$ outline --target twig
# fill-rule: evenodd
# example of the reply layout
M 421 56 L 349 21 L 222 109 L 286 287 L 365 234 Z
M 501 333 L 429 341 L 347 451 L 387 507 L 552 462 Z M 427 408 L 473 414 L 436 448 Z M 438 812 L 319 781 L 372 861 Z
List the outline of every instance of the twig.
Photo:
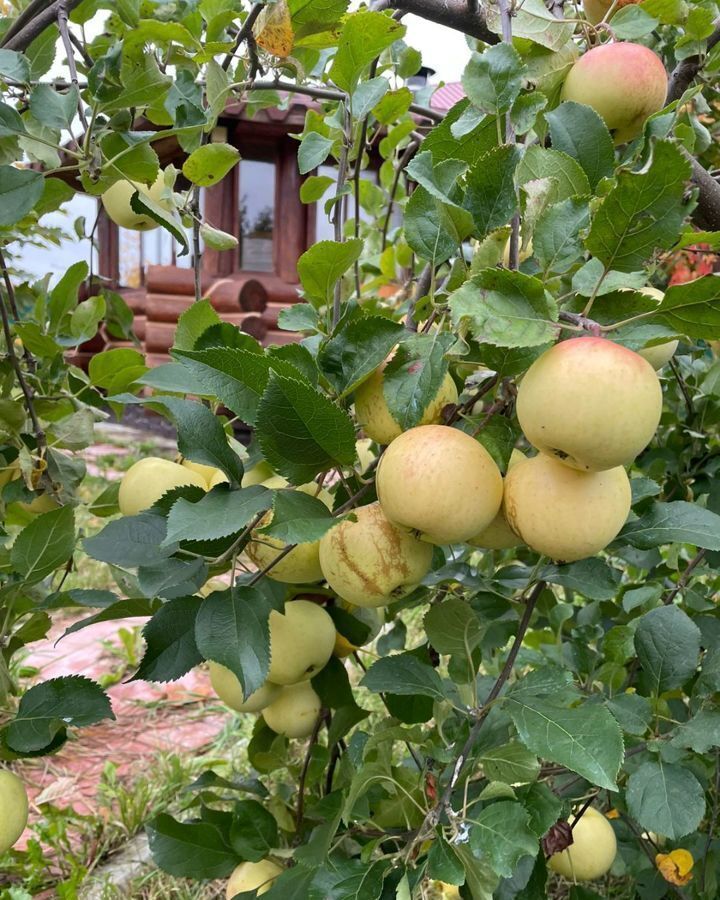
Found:
M 33 3 L 23 11 L 16 21 L 13 33 L 5 35 L 0 43 L 1 48 L 19 51 L 25 51 L 33 41 L 57 20 L 60 0 L 48 4 L 46 0 L 39 3 Z M 80 4 L 81 0 L 66 0 L 66 6 L 68 14 Z
M 455 759 L 451 776 L 438 801 L 425 818 L 408 849 L 408 859 L 414 845 L 427 831 L 435 828 L 439 821 L 442 813 L 448 807 L 452 793 L 459 779 L 462 770 L 471 752 L 480 731 L 492 707 L 493 702 L 498 698 L 510 675 L 531 620 L 537 602 L 547 583 L 541 580 L 536 583 L 525 600 L 525 609 L 514 640 L 504 665 L 476 718 L 467 738 L 460 748 L 454 752 Z
M 252 32 L 255 22 L 265 6 L 264 3 L 259 2 L 254 4 L 243 24 L 236 36 L 233 47 L 226 56 L 221 65 L 226 72 L 229 68 L 235 55 L 242 44 Z
M 708 39 L 705 54 L 703 58 L 698 55 L 693 55 L 682 60 L 671 73 L 668 84 L 668 90 L 665 103 L 668 104 L 680 98 L 699 73 L 708 54 L 720 40 L 720 25 L 718 25 Z
M 296 831 L 299 834 L 304 815 L 305 785 L 311 760 L 313 747 L 317 742 L 318 736 L 324 720 L 328 711 L 322 708 L 319 712 L 309 739 L 304 761 L 300 776 L 298 788 L 298 795 L 295 819 Z
M 194 299 L 196 303 L 202 299 L 201 270 L 202 256 L 200 242 L 200 189 L 197 185 L 193 190 L 192 205 L 193 216 L 192 229 L 193 259 L 194 285 Z
M 85 132 L 89 129 L 83 106 L 82 100 L 79 94 L 79 85 L 76 65 L 73 46 L 70 39 L 69 26 L 68 0 L 59 0 L 57 15 L 57 21 L 59 30 L 66 54 L 71 83 L 75 87 L 78 92 L 78 116 Z
M 433 275 L 433 266 L 429 262 L 422 271 L 415 285 L 406 316 L 405 321 L 405 329 L 412 332 L 417 332 L 418 325 L 414 317 L 416 306 L 420 299 L 427 294 L 431 287 Z
M 373 10 L 397 9 L 410 14 L 414 14 L 428 20 L 479 39 L 489 44 L 499 43 L 497 35 L 488 28 L 483 11 L 475 9 L 464 0 L 444 0 L 440 3 L 435 0 L 376 0 L 372 5 Z
M 706 554 L 706 549 L 700 549 L 687 566 L 677 582 L 674 588 L 663 598 L 663 602 L 667 605 L 672 604 L 676 596 L 685 589 L 692 574 L 695 569 L 703 560 Z
M 621 818 L 633 833 L 640 843 L 642 849 L 648 857 L 652 864 L 654 869 L 656 869 L 656 861 L 653 853 L 647 845 L 647 841 L 643 840 L 641 833 L 627 816 L 620 814 Z M 685 900 L 686 895 L 680 888 L 673 885 L 668 884 L 667 887 L 674 891 L 677 896 Z
M 344 101 L 344 114 L 345 126 L 343 130 L 343 139 L 339 162 L 336 189 L 336 199 L 333 211 L 332 223 L 334 228 L 334 240 L 339 243 L 343 241 L 343 197 L 341 193 L 346 177 L 351 138 L 349 131 L 349 115 L 347 101 Z M 341 310 L 342 279 L 338 279 L 335 285 L 334 290 L 332 321 L 332 327 L 335 328 L 340 320 Z
M 325 786 L 325 795 L 326 795 L 332 792 L 334 773 L 341 754 L 346 748 L 346 743 L 341 739 L 333 745 L 326 775 Z
M 391 186 L 388 207 L 384 220 L 382 230 L 381 250 L 385 249 L 387 242 L 387 235 L 392 214 L 394 200 L 402 173 L 406 165 L 417 150 L 419 146 L 418 142 L 413 141 L 409 143 L 399 160 L 398 164 L 395 170 L 393 181 Z
M 493 389 L 497 385 L 500 375 L 496 374 L 485 381 L 469 399 L 460 404 L 455 406 L 449 413 L 444 423 L 450 425 L 454 422 L 462 415 L 472 410 L 476 402 Z
M 705 886 L 709 854 L 713 838 L 713 833 L 717 824 L 720 800 L 720 751 L 716 747 L 715 754 L 715 791 L 712 812 L 708 827 L 708 831 L 703 856 L 703 863 L 700 878 L 701 888 L 704 892 Z
M 68 29 L 68 36 L 70 41 L 82 58 L 84 64 L 89 70 L 94 65 L 94 61 L 87 51 L 86 47 L 83 43 L 73 32 Z
M 682 393 L 687 412 L 687 422 L 690 423 L 694 416 L 694 410 L 692 398 L 688 390 L 687 385 L 683 378 L 677 363 L 674 359 L 670 359 L 669 362 L 670 367 Z
M 10 326 L 8 314 L 3 294 L 0 291 L 0 315 L 2 319 L 2 324 L 8 355 L 25 399 L 25 405 L 31 420 L 36 440 L 37 450 L 41 457 L 45 455 L 46 444 L 45 434 L 40 424 L 34 406 L 34 395 L 32 389 L 26 380 L 16 353 Z M 6 280 L 6 285 L 9 277 L 4 256 L 0 249 L 0 266 L 3 271 L 3 276 Z

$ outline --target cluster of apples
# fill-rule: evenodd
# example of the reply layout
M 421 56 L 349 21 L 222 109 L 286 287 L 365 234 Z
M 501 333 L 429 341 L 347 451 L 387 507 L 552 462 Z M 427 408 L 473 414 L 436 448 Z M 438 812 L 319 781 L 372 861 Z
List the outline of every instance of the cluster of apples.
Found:
M 29 804 L 26 790 L 22 780 L 8 769 L 0 769 L 0 856 L 10 849 L 19 839 L 27 825 Z

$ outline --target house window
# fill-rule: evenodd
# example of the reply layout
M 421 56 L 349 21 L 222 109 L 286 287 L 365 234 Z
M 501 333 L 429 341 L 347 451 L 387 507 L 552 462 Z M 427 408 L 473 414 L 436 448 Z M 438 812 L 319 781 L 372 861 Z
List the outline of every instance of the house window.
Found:
M 274 271 L 273 246 L 275 207 L 276 166 L 274 161 L 244 159 L 240 165 L 238 181 L 239 187 L 239 229 L 240 239 L 239 256 L 240 268 L 247 271 L 266 272 Z

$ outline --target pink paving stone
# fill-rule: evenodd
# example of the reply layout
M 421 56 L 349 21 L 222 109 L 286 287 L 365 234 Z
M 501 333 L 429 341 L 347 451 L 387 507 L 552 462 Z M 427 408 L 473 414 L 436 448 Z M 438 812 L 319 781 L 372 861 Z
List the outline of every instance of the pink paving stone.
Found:
M 194 670 L 174 683 L 158 684 L 138 681 L 112 685 L 107 689 L 116 718 L 76 732 L 59 753 L 49 758 L 23 761 L 18 770 L 26 782 L 31 802 L 31 823 L 41 815 L 34 801 L 42 795 L 60 808 L 71 808 L 79 814 L 103 814 L 98 810 L 97 789 L 105 763 L 110 759 L 117 765 L 119 779 L 131 782 L 137 772 L 147 765 L 147 757 L 162 752 L 192 753 L 198 751 L 212 742 L 227 724 L 227 715 L 210 708 L 214 696 L 206 671 Z M 103 640 L 112 639 L 121 626 L 130 627 L 138 624 L 138 620 L 128 619 L 96 624 L 66 637 L 54 648 L 53 643 L 63 632 L 67 622 L 54 628 L 48 638 L 32 647 L 25 664 L 39 668 L 41 680 L 67 675 L 82 675 L 96 679 L 116 666 L 118 661 L 102 644 Z M 17 846 L 22 849 L 32 832 L 27 830 Z

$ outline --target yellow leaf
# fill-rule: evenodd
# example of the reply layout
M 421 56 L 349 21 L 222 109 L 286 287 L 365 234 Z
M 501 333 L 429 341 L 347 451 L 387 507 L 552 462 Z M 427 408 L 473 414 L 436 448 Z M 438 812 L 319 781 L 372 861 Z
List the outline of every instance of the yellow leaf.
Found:
M 253 29 L 253 33 L 257 44 L 268 52 L 280 58 L 285 58 L 290 55 L 293 48 L 294 38 L 290 13 L 286 0 L 279 0 L 275 3 L 266 6 L 258 17 Z
M 606 818 L 611 819 L 618 819 L 619 817 L 619 813 L 617 809 L 612 808 L 605 813 Z
M 693 877 L 691 873 L 694 863 L 693 858 L 689 851 L 682 849 L 676 849 L 667 854 L 657 854 L 655 859 L 658 869 L 665 880 L 671 884 L 678 886 L 686 885 Z

